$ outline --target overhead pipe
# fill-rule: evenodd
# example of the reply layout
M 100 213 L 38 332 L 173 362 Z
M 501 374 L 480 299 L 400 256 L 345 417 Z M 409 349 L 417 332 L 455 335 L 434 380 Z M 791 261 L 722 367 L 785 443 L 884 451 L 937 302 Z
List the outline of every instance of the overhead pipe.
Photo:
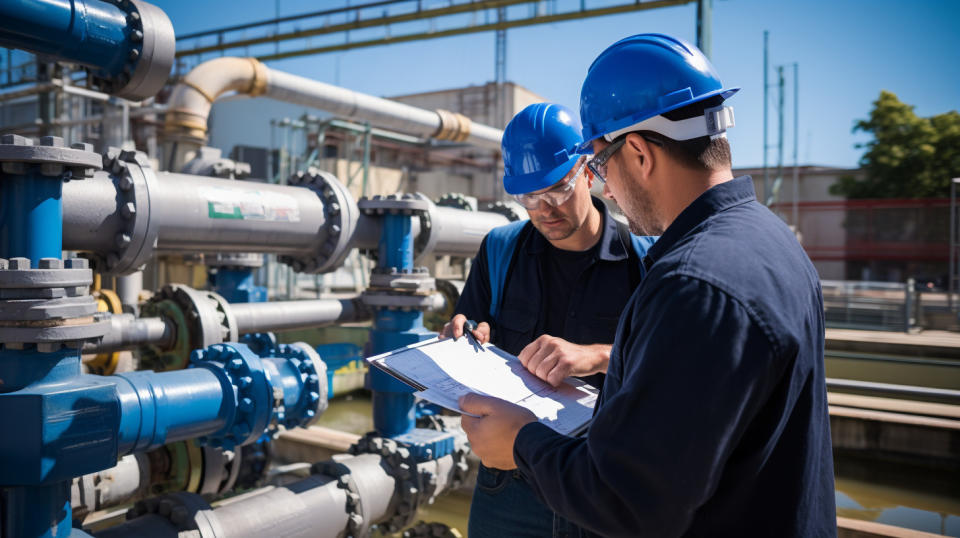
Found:
M 369 122 L 374 125 L 424 137 L 465 143 L 492 150 L 499 150 L 502 131 L 491 126 L 475 123 L 461 114 L 443 110 L 428 110 L 354 91 L 269 68 L 254 58 L 223 57 L 210 60 L 198 65 L 172 90 L 164 130 L 167 141 L 167 169 L 176 171 L 185 163 L 206 143 L 208 130 L 207 124 L 212 104 L 223 94 L 234 91 L 254 97 L 261 96 L 324 110 L 339 116 Z

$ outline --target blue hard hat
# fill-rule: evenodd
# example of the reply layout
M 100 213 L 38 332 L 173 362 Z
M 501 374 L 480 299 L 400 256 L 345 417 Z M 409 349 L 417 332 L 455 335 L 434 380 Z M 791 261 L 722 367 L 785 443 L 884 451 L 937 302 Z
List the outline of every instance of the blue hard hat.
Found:
M 562 105 L 547 103 L 538 103 L 527 106 L 514 117 L 505 128 L 501 144 L 504 163 L 504 188 L 508 194 L 523 194 L 550 187 L 562 179 L 571 170 L 578 160 L 577 148 L 581 143 L 581 125 L 574 112 Z
M 661 34 L 640 34 L 620 40 L 603 51 L 591 65 L 581 91 L 580 113 L 583 126 L 583 142 L 581 149 L 587 149 L 596 138 L 635 126 L 639 123 L 667 112 L 716 96 L 725 100 L 737 92 L 740 88 L 724 88 L 719 76 L 710 62 L 699 49 L 684 40 Z M 684 129 L 689 134 L 700 132 L 697 136 L 722 133 L 725 127 L 733 125 L 732 112 L 730 108 L 729 120 L 723 119 L 719 128 L 715 126 L 708 132 L 707 128 Z M 673 138 L 669 132 L 660 133 Z

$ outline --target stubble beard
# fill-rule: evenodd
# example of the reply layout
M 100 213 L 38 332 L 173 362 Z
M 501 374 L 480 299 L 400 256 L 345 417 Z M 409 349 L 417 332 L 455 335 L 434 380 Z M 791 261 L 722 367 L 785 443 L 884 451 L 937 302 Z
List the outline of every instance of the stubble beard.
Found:
M 635 235 L 642 236 L 657 236 L 662 235 L 664 228 L 658 222 L 652 202 L 648 193 L 644 190 L 636 186 L 627 191 L 627 203 L 622 205 L 623 212 L 627 218 L 630 231 Z

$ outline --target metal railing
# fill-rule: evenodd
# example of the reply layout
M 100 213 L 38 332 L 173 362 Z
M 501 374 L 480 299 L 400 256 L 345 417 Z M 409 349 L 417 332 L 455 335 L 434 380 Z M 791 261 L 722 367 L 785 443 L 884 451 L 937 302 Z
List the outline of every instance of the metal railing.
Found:
M 913 278 L 906 283 L 859 281 L 837 281 L 825 280 L 821 282 L 823 292 L 826 323 L 828 327 L 873 330 L 902 331 L 907 332 L 917 325 L 917 295 Z

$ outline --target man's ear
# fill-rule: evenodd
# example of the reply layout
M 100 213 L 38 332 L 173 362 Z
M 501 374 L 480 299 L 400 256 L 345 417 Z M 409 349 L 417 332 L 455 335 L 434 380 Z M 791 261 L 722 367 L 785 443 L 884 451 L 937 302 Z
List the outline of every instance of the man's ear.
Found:
M 638 133 L 629 133 L 625 140 L 625 146 L 627 146 L 630 163 L 629 166 L 638 166 L 647 178 L 651 174 L 656 163 L 655 156 L 652 151 L 653 145 Z

